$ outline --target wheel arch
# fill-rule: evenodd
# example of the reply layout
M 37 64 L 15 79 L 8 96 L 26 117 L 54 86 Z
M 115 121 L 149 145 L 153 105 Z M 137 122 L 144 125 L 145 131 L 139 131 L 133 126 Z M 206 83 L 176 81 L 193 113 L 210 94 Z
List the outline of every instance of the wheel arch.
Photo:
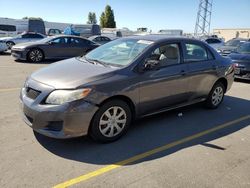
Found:
M 227 90 L 228 86 L 228 82 L 226 78 L 222 77 L 218 79 L 214 84 L 215 86 L 215 84 L 220 82 L 221 83 L 223 84 L 225 88 L 225 93 Z
M 31 50 L 37 49 L 41 51 L 43 55 L 44 60 L 45 58 L 45 54 L 44 50 L 39 47 L 33 47 L 29 48 L 29 49 L 26 55 L 26 58 L 28 61 L 29 57 L 28 58 L 30 51 L 31 53 Z
M 136 113 L 137 114 L 136 108 L 134 103 L 128 96 L 122 95 L 115 95 L 113 96 L 112 96 L 108 98 L 101 102 L 98 106 L 102 106 L 105 103 L 112 100 L 119 100 L 123 101 L 127 103 L 131 111 L 132 119 L 133 121 L 136 117 Z

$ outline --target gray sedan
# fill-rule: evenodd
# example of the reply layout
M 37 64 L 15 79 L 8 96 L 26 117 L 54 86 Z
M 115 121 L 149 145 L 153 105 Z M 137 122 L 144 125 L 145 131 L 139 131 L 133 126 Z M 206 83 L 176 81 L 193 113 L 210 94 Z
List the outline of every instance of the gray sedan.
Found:
M 20 95 L 23 112 L 24 121 L 37 132 L 50 137 L 59 138 L 65 138 L 76 137 L 89 134 L 94 139 L 101 142 L 109 142 L 118 139 L 127 131 L 132 120 L 199 102 L 204 102 L 205 106 L 212 109 L 217 108 L 223 100 L 224 93 L 230 89 L 233 82 L 234 68 L 230 59 L 222 57 L 211 47 L 207 44 L 198 40 L 182 38 L 166 38 L 162 36 L 148 35 L 150 36 L 137 36 L 119 39 L 100 46 L 85 56 L 66 60 L 50 65 L 35 72 L 27 78 Z
M 8 47 L 8 49 L 11 49 L 14 45 L 23 43 L 32 42 L 38 41 L 44 38 L 46 38 L 46 36 L 38 33 L 28 32 L 24 32 L 26 33 L 23 33 L 13 37 L 6 37 L 0 38 L 0 42 L 5 42 Z
M 99 44 L 93 42 L 87 39 L 81 37 L 73 36 L 61 35 L 63 36 L 59 36 L 49 37 L 44 39 L 36 42 L 25 43 L 13 46 L 11 50 L 11 54 L 15 59 L 20 60 L 27 60 L 33 62 L 40 62 L 45 59 L 64 59 L 83 55 L 95 48 L 99 46 Z

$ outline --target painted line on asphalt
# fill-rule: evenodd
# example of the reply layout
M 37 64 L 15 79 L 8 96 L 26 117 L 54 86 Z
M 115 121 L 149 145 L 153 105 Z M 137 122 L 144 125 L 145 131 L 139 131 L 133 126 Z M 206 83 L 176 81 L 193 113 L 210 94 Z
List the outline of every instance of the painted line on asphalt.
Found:
M 136 155 L 132 157 L 116 163 L 107 166 L 96 170 L 86 174 L 80 176 L 69 180 L 54 186 L 54 188 L 63 188 L 68 187 L 87 180 L 98 176 L 108 172 L 125 165 L 130 164 L 137 161 L 153 155 L 171 148 L 176 146 L 190 141 L 201 137 L 219 130 L 227 127 L 245 120 L 250 119 L 250 115 L 247 115 L 242 117 L 223 124 L 217 126 L 213 128 L 207 130 L 182 139 L 176 141 L 156 148 L 140 154 Z
M 1 89 L 0 87 L 0 92 L 7 92 L 19 90 L 22 88 L 3 88 Z

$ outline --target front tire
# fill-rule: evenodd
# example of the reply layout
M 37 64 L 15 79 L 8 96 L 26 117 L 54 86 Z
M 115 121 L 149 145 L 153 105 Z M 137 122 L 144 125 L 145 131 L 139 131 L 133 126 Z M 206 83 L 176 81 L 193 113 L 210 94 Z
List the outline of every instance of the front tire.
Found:
M 206 107 L 211 108 L 209 109 L 214 109 L 218 108 L 218 107 L 222 102 L 224 98 L 225 91 L 225 87 L 221 82 L 217 82 L 213 87 L 209 94 L 209 95 L 206 101 Z
M 90 129 L 90 136 L 96 141 L 104 143 L 114 141 L 121 137 L 124 133 L 125 134 L 128 129 L 128 128 L 131 123 L 131 111 L 128 104 L 126 102 L 119 100 L 114 100 L 104 103 L 93 117 Z
M 28 61 L 36 63 L 40 62 L 44 59 L 44 55 L 42 51 L 43 50 L 37 49 L 31 49 L 27 56 Z

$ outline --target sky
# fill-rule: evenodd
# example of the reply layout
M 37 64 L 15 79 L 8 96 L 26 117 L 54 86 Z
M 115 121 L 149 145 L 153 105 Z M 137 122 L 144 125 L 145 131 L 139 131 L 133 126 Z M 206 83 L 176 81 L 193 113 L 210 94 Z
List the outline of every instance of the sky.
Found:
M 161 29 L 181 29 L 187 32 L 194 32 L 195 25 L 199 2 L 199 0 L 73 0 L 4 0 L 0 0 L 0 17 L 17 18 L 21 18 L 26 16 L 31 17 L 40 17 L 47 21 L 82 24 L 86 23 L 89 10 L 96 13 L 99 23 L 99 18 L 106 5 L 109 4 L 114 11 L 117 28 L 127 27 L 128 28 L 134 30 L 139 27 L 146 27 L 155 32 Z M 250 28 L 250 0 L 213 0 L 213 4 L 211 22 L 211 29 L 216 28 Z

